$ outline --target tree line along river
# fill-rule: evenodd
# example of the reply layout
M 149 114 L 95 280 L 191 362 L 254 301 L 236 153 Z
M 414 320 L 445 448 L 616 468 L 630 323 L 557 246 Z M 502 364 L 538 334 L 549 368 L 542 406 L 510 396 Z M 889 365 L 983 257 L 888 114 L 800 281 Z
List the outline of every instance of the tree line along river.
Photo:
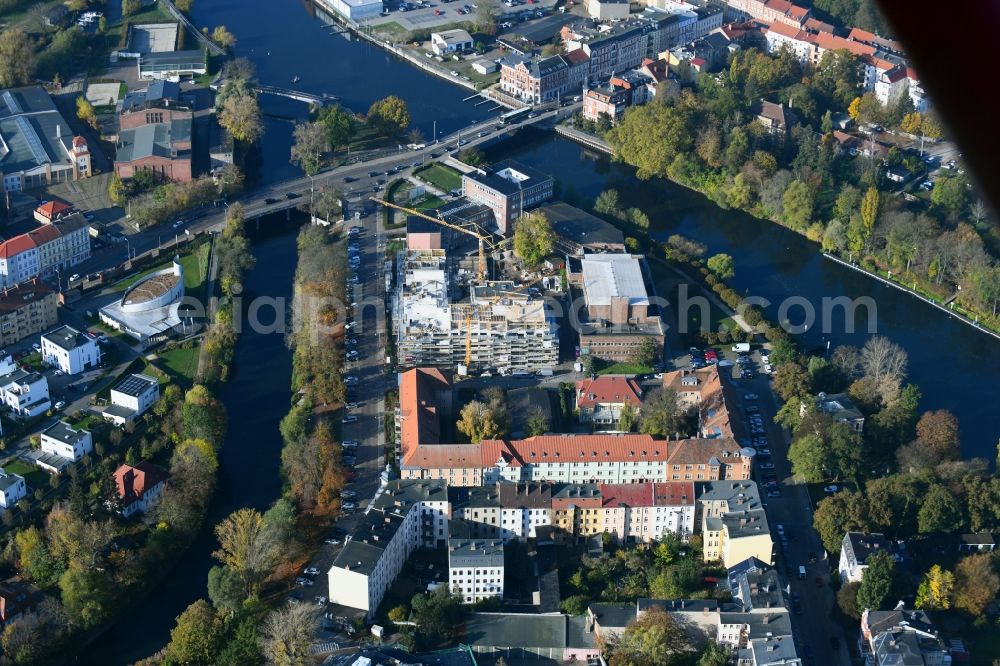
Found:
M 877 306 L 877 330 L 909 351 L 909 378 L 923 390 L 922 409 L 949 409 L 961 423 L 964 455 L 993 459 L 1000 430 L 1000 411 L 985 408 L 1000 372 L 1000 348 L 996 340 L 899 291 L 823 258 L 809 240 L 777 225 L 739 212 L 721 209 L 700 194 L 663 180 L 639 181 L 631 168 L 597 156 L 551 133 L 534 139 L 509 142 L 498 151 L 557 177 L 560 189 L 586 206 L 605 188 L 617 188 L 629 206 L 639 206 L 652 220 L 651 232 L 659 239 L 677 233 L 706 244 L 709 254 L 724 252 L 735 258 L 736 276 L 730 283 L 737 291 L 769 300 L 768 315 L 775 320 L 778 304 L 791 296 L 804 298 L 820 313 L 824 297 L 873 298 Z M 333 33 L 310 14 L 308 6 L 292 0 L 196 0 L 193 12 L 197 26 L 225 25 L 237 38 L 236 54 L 253 60 L 263 84 L 336 95 L 346 107 L 363 113 L 373 101 L 391 94 L 406 100 L 414 126 L 430 138 L 435 126 L 439 133 L 451 132 L 488 116 L 490 106 L 463 101 L 469 92 L 414 68 L 365 41 L 353 41 Z M 229 433 L 221 453 L 219 490 L 206 524 L 211 525 L 241 505 L 265 509 L 281 492 L 278 423 L 288 409 L 291 356 L 281 335 L 244 332 L 237 345 L 234 377 L 220 394 L 230 416 Z M 149 655 L 167 643 L 174 618 L 195 600 L 206 595 L 206 579 L 216 541 L 207 528 L 166 582 L 91 647 L 81 663 L 122 664 Z M 247 295 L 289 296 L 296 263 L 295 234 L 287 229 L 256 240 L 257 266 L 247 275 Z M 272 183 L 301 175 L 289 162 L 292 123 L 269 118 L 260 156 L 260 180 Z M 868 334 L 866 311 L 861 308 L 855 333 L 845 333 L 843 317 L 833 318 L 831 343 L 862 345 Z M 264 110 L 277 116 L 306 118 L 306 105 L 282 98 L 263 98 Z M 810 344 L 823 344 L 823 333 L 810 331 L 805 336 Z M 802 309 L 790 309 L 790 318 L 797 324 Z

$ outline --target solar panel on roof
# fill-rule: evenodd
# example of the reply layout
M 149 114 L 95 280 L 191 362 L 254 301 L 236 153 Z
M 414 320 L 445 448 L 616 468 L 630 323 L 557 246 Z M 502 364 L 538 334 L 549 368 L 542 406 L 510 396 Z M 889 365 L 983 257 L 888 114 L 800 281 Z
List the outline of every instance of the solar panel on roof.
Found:
M 150 385 L 150 381 L 143 377 L 135 375 L 131 375 L 121 381 L 113 390 L 130 395 L 135 396 L 139 394 L 143 391 Z

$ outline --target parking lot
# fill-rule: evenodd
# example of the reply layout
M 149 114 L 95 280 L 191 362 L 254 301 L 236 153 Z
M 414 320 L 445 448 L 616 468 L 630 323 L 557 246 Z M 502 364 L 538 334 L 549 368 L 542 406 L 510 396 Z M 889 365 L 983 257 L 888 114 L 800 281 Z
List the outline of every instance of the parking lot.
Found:
M 474 2 L 465 2 L 461 0 L 424 0 L 424 2 L 394 0 L 386 3 L 386 12 L 380 17 L 371 20 L 371 25 L 377 27 L 396 23 L 406 31 L 411 31 L 436 27 L 465 21 L 476 23 L 478 7 Z M 539 18 L 536 12 L 551 13 L 558 0 L 511 0 L 500 5 L 502 13 L 499 21 L 510 27 L 519 22 L 530 18 Z

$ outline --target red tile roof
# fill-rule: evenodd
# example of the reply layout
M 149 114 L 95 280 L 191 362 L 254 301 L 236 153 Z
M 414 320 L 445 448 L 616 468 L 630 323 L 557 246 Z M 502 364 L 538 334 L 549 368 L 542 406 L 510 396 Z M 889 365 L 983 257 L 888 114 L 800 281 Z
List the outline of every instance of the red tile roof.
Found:
M 0 258 L 6 259 L 10 259 L 14 256 L 35 248 L 36 246 L 34 242 L 30 236 L 26 234 L 21 234 L 10 239 L 0 244 Z
M 400 402 L 401 422 L 400 445 L 404 461 L 419 444 L 434 444 L 440 442 L 440 416 L 437 405 L 433 401 L 435 393 L 444 390 L 450 390 L 450 381 L 440 370 L 433 368 L 417 368 L 404 372 L 401 377 L 399 398 Z
M 35 211 L 48 219 L 54 219 L 59 215 L 73 210 L 72 206 L 56 200 L 52 200 L 41 205 Z
M 625 377 L 603 376 L 592 379 L 586 379 L 577 382 L 577 408 L 592 407 L 599 404 L 630 404 L 637 407 L 641 404 L 642 389 L 634 379 Z
M 608 508 L 653 506 L 653 484 L 645 483 L 637 484 L 600 484 L 603 507 Z
M 564 59 L 568 60 L 571 65 L 578 65 L 588 61 L 589 57 L 583 48 L 578 48 L 563 55 Z
M 168 475 L 166 471 L 157 465 L 143 461 L 134 466 L 123 464 L 115 471 L 114 476 L 119 498 L 127 505 L 142 498 L 144 494 L 163 482 L 167 479 Z
M 769 32 L 773 32 L 798 41 L 809 41 L 809 34 L 802 30 L 781 22 L 772 22 L 767 24 L 766 30 Z
M 809 10 L 803 7 L 795 5 L 787 0 L 766 0 L 763 5 L 771 10 L 779 12 L 787 16 L 798 19 L 800 22 L 805 20 L 808 15 Z
M 73 147 L 86 146 L 87 144 L 86 140 L 81 136 L 74 136 L 72 143 Z
M 37 247 L 55 240 L 61 237 L 61 233 L 57 227 L 53 225 L 43 225 L 25 234 L 30 237 Z
M 826 50 L 834 50 L 845 49 L 858 56 L 870 56 L 875 54 L 876 49 L 872 46 L 853 41 L 828 33 L 823 32 L 818 34 L 811 40 L 819 47 Z
M 678 482 L 653 483 L 653 505 L 658 506 L 680 506 L 693 504 L 695 499 L 694 483 L 690 481 Z

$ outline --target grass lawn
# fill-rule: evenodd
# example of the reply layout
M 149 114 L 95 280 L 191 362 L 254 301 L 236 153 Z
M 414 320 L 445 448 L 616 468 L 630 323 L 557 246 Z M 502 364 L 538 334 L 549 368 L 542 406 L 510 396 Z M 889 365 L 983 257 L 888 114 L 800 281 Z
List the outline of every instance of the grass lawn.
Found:
M 627 375 L 647 374 L 653 372 L 652 367 L 637 363 L 626 363 L 620 362 L 608 366 L 598 371 L 597 375 L 608 375 L 612 374 Z
M 180 263 L 184 269 L 186 291 L 190 292 L 199 289 L 202 285 L 207 275 L 208 265 L 209 246 L 208 242 L 203 242 L 191 251 L 181 255 Z M 126 290 L 143 278 L 155 272 L 165 269 L 171 265 L 171 260 L 168 260 L 150 267 L 139 272 L 126 276 L 111 286 L 117 290 Z
M 44 471 L 21 460 L 14 459 L 4 465 L 5 471 L 17 474 L 25 478 L 27 485 L 32 489 L 48 486 L 49 475 Z
M 462 184 L 461 175 L 458 171 L 453 168 L 443 164 L 437 163 L 432 163 L 419 169 L 414 172 L 415 176 L 446 192 L 461 188 Z
M 194 345 L 187 347 L 178 347 L 157 353 L 157 365 L 163 369 L 166 373 L 184 389 L 190 388 L 193 383 L 193 377 L 197 371 L 200 345 Z
M 435 209 L 444 205 L 447 201 L 435 196 L 428 196 L 414 205 L 413 207 L 417 210 L 424 211 Z

